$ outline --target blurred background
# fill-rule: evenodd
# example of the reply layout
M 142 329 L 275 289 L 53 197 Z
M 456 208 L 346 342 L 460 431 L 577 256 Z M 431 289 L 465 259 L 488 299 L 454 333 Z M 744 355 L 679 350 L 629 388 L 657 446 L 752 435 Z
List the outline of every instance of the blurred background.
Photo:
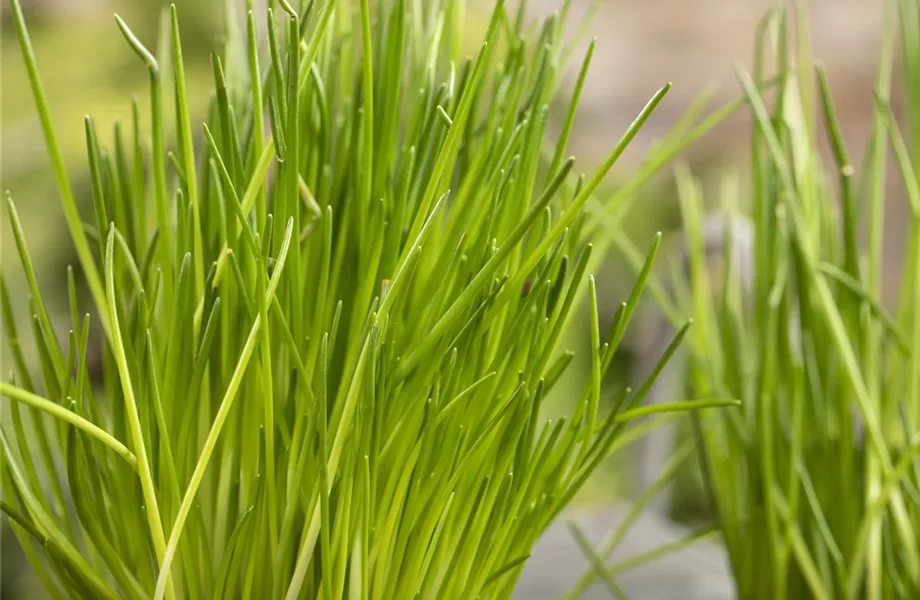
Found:
M 704 88 L 713 92 L 713 110 L 740 95 L 732 67 L 739 60 L 750 69 L 757 23 L 775 2 L 760 0 L 572 0 L 573 24 L 591 9 L 599 11 L 587 35 L 598 40 L 574 132 L 571 152 L 578 157 L 577 169 L 587 171 L 610 150 L 653 93 L 667 81 L 673 82 L 672 90 L 616 168 L 611 185 L 637 167 L 651 144 L 666 133 Z M 155 47 L 163 0 L 23 0 L 41 74 L 64 156 L 79 201 L 88 209 L 91 201 L 83 135 L 83 116 L 94 115 L 100 135 L 110 138 L 115 120 L 130 125 L 132 97 L 137 96 L 145 111 L 147 74 L 114 25 L 113 12 L 121 14 L 147 46 Z M 4 193 L 9 190 L 16 201 L 42 287 L 57 314 L 66 318 L 66 266 L 77 263 L 61 210 L 10 13 L 9 0 L 2 0 L 2 71 L 0 173 Z M 879 0 L 803 0 L 809 12 L 815 56 L 825 64 L 853 161 L 859 164 L 872 124 L 873 88 L 878 57 L 883 2 Z M 211 80 L 209 52 L 219 47 L 223 25 L 222 0 L 177 0 L 192 107 L 201 118 Z M 741 113 L 695 144 L 681 159 L 706 183 L 728 168 L 744 170 L 750 124 Z M 668 169 L 644 191 L 623 229 L 641 249 L 647 248 L 656 230 L 673 231 L 681 225 Z M 895 291 L 904 245 L 905 201 L 902 195 L 890 198 L 889 234 L 886 238 L 887 290 Z M 619 257 L 612 255 L 597 277 L 607 318 L 630 291 L 634 279 Z M 2 266 L 20 315 L 26 304 L 25 286 L 4 206 L 2 230 Z M 631 368 L 647 349 L 642 321 L 632 327 L 614 377 L 626 381 Z M 15 543 L 4 526 L 1 597 L 13 597 L 21 569 L 14 560 Z M 586 42 L 566 77 L 550 134 L 557 132 Z M 592 488 L 595 498 L 612 497 L 620 488 L 615 464 Z M 676 517 L 688 520 L 702 511 L 689 492 L 675 499 Z M 470 28 L 483 25 L 492 2 L 470 0 Z M 546 15 L 560 6 L 562 0 L 530 0 L 528 9 L 533 16 Z M 577 352 L 587 347 L 585 328 L 575 326 L 568 336 L 568 345 Z M 568 379 L 579 381 L 588 367 L 576 363 Z M 1 359 L 8 365 L 5 346 Z

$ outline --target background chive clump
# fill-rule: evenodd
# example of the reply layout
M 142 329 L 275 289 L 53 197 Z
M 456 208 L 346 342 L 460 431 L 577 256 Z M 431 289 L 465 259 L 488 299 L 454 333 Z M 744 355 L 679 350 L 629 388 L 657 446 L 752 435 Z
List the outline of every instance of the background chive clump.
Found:
M 619 391 L 606 414 L 599 411 L 602 377 L 622 339 L 658 246 L 656 238 L 635 289 L 602 339 L 583 208 L 623 150 L 668 90 L 660 89 L 593 176 L 577 178 L 565 153 L 581 83 L 576 87 L 562 134 L 543 161 L 547 108 L 572 47 L 562 38 L 568 7 L 535 27 L 498 1 L 476 55 L 462 59 L 464 3 L 411 1 L 278 3 L 266 16 L 248 4 L 245 22 L 229 27 L 226 48 L 212 60 L 214 84 L 207 123 L 192 123 L 175 6 L 152 52 L 116 17 L 118 27 L 149 74 L 149 115 L 135 107 L 133 122 L 106 148 L 86 118 L 86 156 L 92 182 L 92 214 L 81 214 L 62 161 L 19 2 L 13 1 L 14 20 L 80 269 L 66 272 L 72 321 L 61 336 L 45 308 L 12 197 L 5 205 L 29 287 L 35 361 L 24 355 L 6 284 L 2 288 L 4 331 L 16 367 L 0 388 L 9 416 L 0 430 L 4 510 L 47 590 L 55 597 L 136 598 L 264 597 L 269 598 L 507 598 L 533 543 L 607 455 L 625 443 L 623 433 L 633 417 L 677 407 L 637 408 L 649 388 Z M 573 357 L 557 343 L 571 315 L 587 296 L 591 317 L 591 370 L 570 418 L 544 422 L 540 409 Z M 96 338 L 102 347 L 100 378 L 90 373 L 88 349 Z M 84 278 L 93 308 L 88 312 L 74 273 Z M 166 147 L 166 119 L 174 119 L 176 147 Z M 618 196 L 612 208 L 625 212 L 628 196 Z
M 920 316 L 920 19 L 920 1 L 893 0 L 877 3 L 885 21 L 874 88 L 875 116 L 864 156 L 857 156 L 845 142 L 827 73 L 813 59 L 804 7 L 778 7 L 766 16 L 759 31 L 754 71 L 736 70 L 753 120 L 750 188 L 752 228 L 750 264 L 742 265 L 728 243 L 717 269 L 705 253 L 703 186 L 685 170 L 676 173 L 690 269 L 678 281 L 676 298 L 661 303 L 672 313 L 693 315 L 695 324 L 684 345 L 688 353 L 687 386 L 693 393 L 741 398 L 741 410 L 715 412 L 705 422 L 695 419 L 692 437 L 700 446 L 702 488 L 720 527 L 739 598 L 866 598 L 876 600 L 920 597 Z M 897 298 L 885 304 L 883 246 L 886 235 L 907 239 Z M 784 75 L 770 104 L 757 89 L 772 61 Z M 739 210 L 737 188 L 727 176 L 720 203 L 728 214 Z M 899 192 L 908 198 L 907 218 L 896 224 L 885 218 Z

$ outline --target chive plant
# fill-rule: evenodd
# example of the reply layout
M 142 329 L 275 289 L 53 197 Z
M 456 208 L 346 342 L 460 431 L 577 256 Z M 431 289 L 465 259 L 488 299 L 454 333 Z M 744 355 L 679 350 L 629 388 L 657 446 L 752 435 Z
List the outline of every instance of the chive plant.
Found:
M 753 75 L 737 69 L 754 123 L 752 154 L 753 277 L 747 289 L 731 252 L 723 254 L 721 274 L 708 268 L 702 240 L 703 206 L 700 184 L 684 171 L 677 175 L 691 268 L 678 286 L 676 304 L 697 323 L 685 342 L 690 354 L 686 383 L 696 393 L 741 398 L 742 410 L 719 412 L 706 421 L 693 419 L 701 448 L 702 482 L 718 518 L 740 598 L 867 598 L 876 600 L 920 597 L 920 319 L 915 315 L 920 298 L 920 113 L 920 4 L 915 0 L 893 0 L 879 5 L 885 12 L 885 33 L 880 54 L 873 130 L 865 159 L 855 163 L 841 135 L 826 74 L 813 64 L 807 39 L 806 13 L 775 10 L 763 21 Z M 908 235 L 898 306 L 893 315 L 882 303 L 882 241 L 885 235 Z M 908 196 L 910 211 L 902 232 L 885 231 L 884 220 L 892 166 Z M 785 74 L 772 112 L 755 86 L 763 79 L 768 37 L 774 39 L 776 63 Z M 903 69 L 906 118 L 901 126 L 890 108 L 895 68 Z M 736 187 L 727 186 L 721 207 L 729 213 L 739 210 Z M 819 150 L 826 137 L 832 163 L 823 160 Z
M 568 7 L 535 27 L 497 2 L 478 53 L 462 60 L 463 2 L 418 1 L 273 3 L 265 18 L 247 4 L 246 22 L 214 59 L 211 110 L 200 127 L 190 115 L 175 6 L 153 52 L 116 16 L 118 28 L 149 74 L 150 115 L 136 116 L 107 149 L 91 117 L 85 121 L 87 162 L 92 182 L 92 216 L 80 215 L 57 144 L 19 1 L 13 0 L 14 19 L 70 231 L 94 309 L 80 307 L 73 271 L 68 271 L 71 319 L 64 345 L 59 344 L 39 289 L 12 197 L 6 208 L 29 286 L 31 327 L 39 369 L 22 352 L 6 285 L 1 286 L 6 340 L 15 359 L 13 372 L 0 385 L 10 418 L 1 431 L 3 508 L 43 584 L 54 597 L 129 598 L 497 598 L 509 596 L 533 542 L 619 442 L 633 418 L 674 407 L 639 408 L 648 387 L 622 391 L 607 414 L 599 412 L 600 382 L 622 338 L 657 249 L 656 239 L 634 292 L 602 339 L 583 208 L 668 89 L 660 89 L 592 176 L 577 178 L 565 151 L 578 93 L 550 161 L 542 162 L 548 103 L 573 46 L 562 39 Z M 591 373 L 569 418 L 544 422 L 539 410 L 573 357 L 556 347 L 569 317 L 586 298 L 591 312 Z M 95 386 L 88 372 L 88 344 L 97 334 L 102 341 L 102 377 Z M 164 133 L 169 112 L 175 117 L 176 144 L 170 148 Z

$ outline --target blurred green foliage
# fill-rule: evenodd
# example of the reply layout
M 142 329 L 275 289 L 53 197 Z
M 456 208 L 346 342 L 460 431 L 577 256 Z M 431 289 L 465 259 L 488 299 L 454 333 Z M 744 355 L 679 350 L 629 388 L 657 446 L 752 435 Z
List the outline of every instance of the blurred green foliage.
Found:
M 161 13 L 169 4 L 162 1 L 100 0 L 69 0 L 73 7 L 41 6 L 41 2 L 32 2 L 27 17 L 60 144 L 79 202 L 88 209 L 91 201 L 84 137 L 83 116 L 90 114 L 97 120 L 102 135 L 111 137 L 115 121 L 128 123 L 131 116 L 131 99 L 136 95 L 145 111 L 147 75 L 120 34 L 111 15 L 116 12 L 126 19 L 145 43 L 155 46 Z M 48 292 L 53 317 L 66 314 L 66 292 L 60 284 L 66 266 L 77 262 L 57 196 L 57 192 L 11 17 L 4 6 L 0 32 L 0 107 L 0 187 L 15 198 L 41 283 Z M 209 53 L 217 45 L 224 18 L 219 0 L 181 0 L 176 4 L 183 14 L 182 29 L 192 108 L 200 116 L 207 106 L 206 83 L 210 75 Z M 12 535 L 8 536 L 2 534 L 0 598 L 41 598 L 37 588 L 28 577 L 28 569 Z M 29 301 L 4 203 L 0 244 L 0 260 L 19 314 Z M 5 345 L 0 360 L 5 375 L 10 357 Z
M 132 97 L 137 97 L 143 115 L 146 110 L 148 77 L 116 28 L 112 13 L 117 13 L 129 22 L 143 41 L 155 48 L 160 20 L 168 3 L 162 1 L 98 0 L 73 0 L 70 10 L 58 2 L 52 7 L 33 3 L 28 16 L 34 46 L 62 152 L 81 208 L 90 210 L 91 196 L 85 149 L 83 116 L 92 114 L 103 137 L 111 137 L 115 122 L 130 123 Z M 2 126 L 0 174 L 4 194 L 11 193 L 16 201 L 29 241 L 39 280 L 49 292 L 52 312 L 62 315 L 67 301 L 61 283 L 67 265 L 76 263 L 74 251 L 67 232 L 24 65 L 10 15 L 5 11 L 2 20 L 0 122 Z M 193 119 L 199 119 L 207 107 L 206 84 L 210 76 L 209 55 L 219 41 L 224 22 L 223 3 L 218 0 L 184 0 L 176 5 L 183 14 L 182 31 Z M 25 281 L 18 260 L 14 240 L 4 213 L 0 256 L 16 308 L 26 307 Z M 8 350 L 4 347 L 0 361 L 8 365 Z

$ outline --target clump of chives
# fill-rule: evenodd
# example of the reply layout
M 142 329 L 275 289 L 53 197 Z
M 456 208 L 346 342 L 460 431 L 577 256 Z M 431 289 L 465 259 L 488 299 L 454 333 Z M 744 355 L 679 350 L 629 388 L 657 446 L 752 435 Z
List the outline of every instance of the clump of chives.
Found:
M 806 38 L 792 39 L 788 26 L 807 32 L 805 13 L 772 12 L 763 23 L 754 74 L 737 70 L 755 123 L 752 162 L 753 277 L 749 301 L 731 254 L 724 254 L 721 276 L 707 268 L 702 245 L 703 204 L 698 183 L 684 171 L 678 179 L 691 267 L 678 301 L 697 323 L 685 346 L 690 354 L 687 384 L 694 392 L 741 398 L 742 410 L 716 413 L 711 420 L 696 420 L 704 487 L 718 519 L 741 598 L 868 598 L 879 600 L 920 596 L 920 320 L 915 314 L 920 297 L 920 185 L 917 156 L 920 90 L 920 5 L 914 0 L 896 0 L 879 4 L 885 12 L 885 33 L 880 54 L 873 132 L 865 159 L 852 156 L 842 138 L 826 74 L 813 64 Z M 882 243 L 885 235 L 906 235 L 909 241 L 900 282 L 901 293 L 893 313 L 884 305 Z M 782 80 L 775 108 L 770 112 L 756 87 L 763 82 L 766 34 L 774 32 Z M 885 231 L 888 174 L 894 165 L 910 205 L 903 231 Z M 899 125 L 890 107 L 896 65 L 904 82 L 906 122 Z M 825 165 L 819 150 L 821 128 L 826 132 L 833 162 Z M 730 213 L 738 209 L 737 197 L 727 194 L 722 207 Z M 722 291 L 716 298 L 708 291 L 713 283 Z
M 637 416 L 647 387 L 621 393 L 611 411 L 599 411 L 600 383 L 628 324 L 658 246 L 656 239 L 634 292 L 602 339 L 591 262 L 596 227 L 586 231 L 583 211 L 607 173 L 668 90 L 661 88 L 591 178 L 575 178 L 564 133 L 548 166 L 542 162 L 548 106 L 569 49 L 562 38 L 568 6 L 535 28 L 497 2 L 478 53 L 460 57 L 464 5 L 456 2 L 308 2 L 299 11 L 285 1 L 265 16 L 248 11 L 244 36 L 232 36 L 224 53 L 213 58 L 214 85 L 210 113 L 202 126 L 189 113 L 176 7 L 172 8 L 156 54 L 145 47 L 119 17 L 116 25 L 149 74 L 150 112 L 110 149 L 101 146 L 93 119 L 86 118 L 87 165 L 92 179 L 93 216 L 80 216 L 58 148 L 21 9 L 13 0 L 14 18 L 70 232 L 93 302 L 93 318 L 79 305 L 71 282 L 71 321 L 65 347 L 60 346 L 40 293 L 12 197 L 6 205 L 28 283 L 39 374 L 22 353 L 6 287 L 0 285 L 6 334 L 16 367 L 0 389 L 12 419 L 1 430 L 3 507 L 45 587 L 55 596 L 105 598 L 271 597 L 294 598 L 508 597 L 533 542 L 565 506 Z M 570 418 L 544 422 L 539 411 L 573 357 L 557 347 L 561 332 L 587 292 L 591 313 L 591 372 Z M 103 376 L 97 386 L 87 372 L 89 339 L 102 335 Z M 174 113 L 177 147 L 167 148 L 164 123 Z M 620 196 L 605 207 L 621 215 L 630 198 Z M 165 73 L 171 73 L 173 97 L 165 97 Z M 573 119 L 582 77 L 567 115 Z M 681 147 L 672 142 L 658 159 Z

